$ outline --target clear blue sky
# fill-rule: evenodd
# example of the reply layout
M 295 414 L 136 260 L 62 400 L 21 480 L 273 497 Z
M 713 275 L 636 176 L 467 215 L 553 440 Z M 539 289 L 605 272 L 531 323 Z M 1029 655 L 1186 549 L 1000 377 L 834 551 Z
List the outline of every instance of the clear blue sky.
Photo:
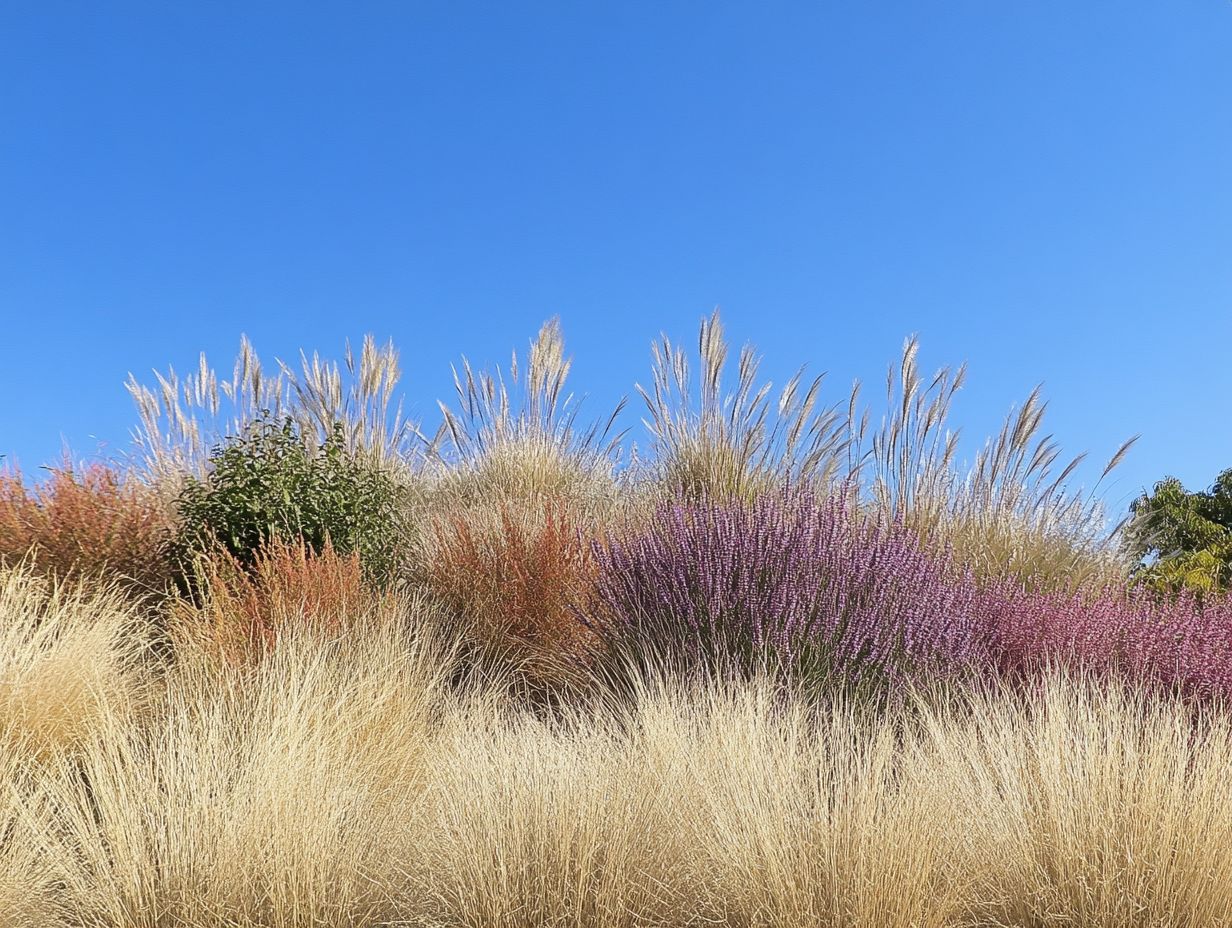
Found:
M 1232 461 L 1232 4 L 1226 0 L 732 3 L 70 3 L 6 2 L 0 21 L 0 448 L 32 471 L 68 442 L 79 455 L 123 449 L 134 417 L 122 384 L 129 371 L 191 367 L 200 351 L 228 367 L 243 331 L 264 355 L 291 355 L 301 346 L 337 353 L 346 337 L 392 336 L 403 352 L 409 407 L 426 419 L 449 388 L 449 364 L 463 353 L 480 362 L 502 359 L 558 313 L 574 355 L 576 384 L 596 414 L 648 373 L 650 341 L 661 331 L 689 340 L 700 317 L 720 305 L 734 339 L 757 342 L 776 381 L 801 361 L 832 373 L 834 398 L 855 375 L 877 384 L 907 333 L 920 332 L 925 367 L 967 359 L 971 376 L 957 413 L 970 439 L 988 432 L 1010 404 L 1043 380 L 1060 442 L 1102 459 L 1133 432 L 1145 436 L 1107 493 L 1115 508 L 1165 472 L 1202 486 Z

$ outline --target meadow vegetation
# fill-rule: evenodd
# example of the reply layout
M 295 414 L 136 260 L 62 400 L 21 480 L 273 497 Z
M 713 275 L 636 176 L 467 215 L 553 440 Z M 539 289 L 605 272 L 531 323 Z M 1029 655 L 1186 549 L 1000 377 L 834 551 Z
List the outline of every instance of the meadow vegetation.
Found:
M 629 455 L 622 405 L 588 419 L 566 385 L 571 365 L 555 321 L 503 371 L 456 370 L 456 396 L 431 436 L 402 417 L 397 352 L 369 341 L 338 364 L 307 356 L 268 375 L 246 341 L 229 380 L 209 368 L 128 385 L 139 407 L 134 453 L 121 463 L 62 464 L 40 483 L 12 471 L 0 478 L 0 925 L 36 928 L 306 928 L 310 926 L 818 926 L 948 928 L 1202 926 L 1232 923 L 1232 710 L 1232 602 L 1214 586 L 1196 592 L 1142 580 L 1140 524 L 1114 527 L 1043 428 L 1045 405 L 1034 392 L 966 467 L 949 416 L 963 368 L 921 376 L 914 339 L 887 376 L 884 406 L 866 404 L 857 386 L 829 399 L 824 379 L 800 373 L 776 391 L 747 347 L 728 380 L 728 347 L 718 315 L 703 321 L 695 352 L 660 340 L 641 394 L 649 441 Z

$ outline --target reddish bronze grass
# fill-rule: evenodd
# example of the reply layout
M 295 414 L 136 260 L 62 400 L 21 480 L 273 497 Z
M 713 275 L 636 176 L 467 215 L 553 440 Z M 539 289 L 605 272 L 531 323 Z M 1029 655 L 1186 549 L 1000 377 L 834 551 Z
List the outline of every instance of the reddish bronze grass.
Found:
M 513 663 L 541 682 L 569 676 L 594 648 L 596 638 L 579 619 L 577 607 L 590 597 L 597 573 L 589 535 L 581 519 L 562 503 L 547 503 L 541 510 L 517 511 L 507 502 L 495 514 L 488 510 L 471 510 L 435 521 L 427 583 L 448 611 L 465 623 L 462 634 L 485 653 Z
M 316 555 L 302 542 L 274 542 L 261 549 L 250 571 L 225 551 L 201 560 L 198 567 L 204 593 L 202 604 L 177 603 L 177 629 L 231 663 L 250 663 L 266 653 L 282 635 L 304 631 L 332 635 L 343 631 L 384 601 L 382 596 L 365 587 L 358 552 L 340 555 L 328 544 Z
M 166 544 L 171 528 L 171 517 L 155 491 L 121 473 L 111 466 L 95 462 L 76 469 L 67 461 L 42 485 L 28 487 L 18 471 L 0 474 L 0 562 L 14 563 L 28 557 L 32 566 L 41 573 L 75 579 L 106 575 L 109 581 L 117 581 L 130 590 L 153 592 L 165 590 L 170 580 Z

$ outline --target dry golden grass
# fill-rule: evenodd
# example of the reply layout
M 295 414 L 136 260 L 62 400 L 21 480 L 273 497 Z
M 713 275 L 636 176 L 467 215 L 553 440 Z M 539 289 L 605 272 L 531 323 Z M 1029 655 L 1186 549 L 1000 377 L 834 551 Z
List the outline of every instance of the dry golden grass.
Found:
M 80 750 L 105 718 L 125 717 L 140 705 L 145 686 L 141 671 L 146 642 L 142 624 L 116 592 L 87 592 L 53 583 L 22 569 L 0 569 L 0 747 L 6 754 L 43 759 Z
M 129 697 L 100 700 L 36 762 L 9 741 L 0 763 L 0 924 L 28 927 L 62 924 L 95 928 L 377 926 L 774 926 L 1088 928 L 1222 925 L 1232 922 L 1232 805 L 1225 785 L 1232 758 L 1232 722 L 1226 714 L 1059 678 L 1035 692 L 937 695 L 875 717 L 851 702 L 817 704 L 767 681 L 697 684 L 647 680 L 631 701 L 561 710 L 548 718 L 505 701 L 497 685 L 462 697 L 449 685 L 453 656 L 433 633 L 437 623 L 424 603 L 400 601 L 341 636 L 309 624 L 278 639 L 258 664 L 234 668 L 184 644 L 146 712 L 134 714 Z M 116 622 L 104 600 L 60 599 L 25 575 L 5 577 L 5 621 L 30 612 L 68 629 L 71 615 Z M 120 668 L 108 691 L 137 693 L 140 673 Z
M 150 693 L 150 680 L 144 668 L 146 636 L 130 602 L 116 590 L 90 592 L 77 585 L 67 586 L 37 575 L 25 565 L 17 569 L 0 568 L 0 925 L 52 927 L 63 923 L 55 856 L 44 849 L 51 835 L 43 787 L 49 770 L 75 765 L 88 756 L 97 731 L 113 723 L 136 729 Z
M 171 604 L 174 659 L 151 667 L 145 618 L 114 591 L 55 585 L 25 568 L 0 570 L 0 928 L 336 928 L 342 926 L 861 928 L 1186 928 L 1232 924 L 1232 714 L 1057 676 L 1029 694 L 1004 691 L 935 693 L 877 713 L 849 698 L 820 703 L 780 681 L 635 677 L 606 703 L 603 686 L 554 688 L 552 701 L 526 701 L 522 680 L 584 682 L 587 641 L 573 610 L 591 584 L 588 538 L 617 519 L 648 519 L 661 492 L 747 496 L 787 479 L 851 491 L 876 515 L 900 518 L 986 576 L 1016 575 L 1048 588 L 1123 576 L 1093 496 L 1067 489 L 1076 464 L 1060 466 L 1034 393 L 968 469 L 958 467 L 947 416 L 963 370 L 920 378 L 913 339 L 887 382 L 887 411 L 865 452 L 867 416 L 853 391 L 840 407 L 820 407 L 820 380 L 792 379 L 774 402 L 751 350 L 743 351 L 732 390 L 721 381 L 728 350 L 716 315 L 702 324 L 696 388 L 683 352 L 664 339 L 645 396 L 656 444 L 652 467 L 617 476 L 614 417 L 583 430 L 564 387 L 570 367 L 557 324 L 545 325 L 522 368 L 457 374 L 458 402 L 420 467 L 405 456 L 414 433 L 392 401 L 397 355 L 370 342 L 342 368 L 303 357 L 301 373 L 266 377 L 247 342 L 229 382 L 210 371 L 160 378 L 158 392 L 130 384 L 142 415 L 141 448 L 163 491 L 204 464 L 209 443 L 264 407 L 293 415 L 308 434 L 342 420 L 350 447 L 394 466 L 417 488 L 421 597 L 367 590 L 357 560 L 286 545 L 266 550 L 251 573 L 222 558 L 204 562 L 200 601 Z M 0 530 L 36 514 L 54 535 L 106 513 L 89 500 L 83 520 L 20 496 L 10 483 Z M 475 664 L 465 642 L 508 658 Z M 109 551 L 71 538 L 66 551 Z
M 383 924 L 396 914 L 394 850 L 417 828 L 434 714 L 441 711 L 447 654 L 406 636 L 400 611 L 375 618 L 355 635 L 337 638 L 309 628 L 283 637 L 258 666 L 227 670 L 205 655 L 182 651 L 151 724 L 132 727 L 116 716 L 103 720 L 89 749 L 76 765 L 62 764 L 43 776 L 46 841 L 63 902 L 74 924 L 105 926 L 278 926 Z
M 935 719 L 935 744 L 954 751 L 948 766 L 948 780 L 976 851 L 986 858 L 988 874 L 976 900 L 983 922 L 1032 928 L 1054 924 L 1125 928 L 1136 926 L 1212 926 L 1232 923 L 1232 808 L 1226 786 L 1228 765 L 1232 760 L 1232 727 L 1225 713 L 1195 717 L 1190 708 L 1128 692 L 1075 686 L 1072 681 L 1052 680 L 1037 705 L 982 704 L 974 721 L 965 720 L 957 740 L 945 715 Z
M 500 442 L 471 458 L 443 467 L 438 460 L 426 467 L 419 487 L 420 505 L 427 514 L 437 514 L 461 508 L 477 509 L 484 506 L 496 509 L 505 504 L 565 502 L 574 507 L 600 511 L 616 505 L 617 484 L 611 473 L 611 465 L 561 449 L 552 439 L 529 435 Z
M 49 832 L 44 825 L 47 820 L 43 812 L 41 791 L 31 776 L 41 763 L 6 745 L 0 754 L 0 925 L 10 928 L 56 928 L 67 924 L 63 918 L 64 911 L 60 903 L 53 861 L 56 855 L 47 853 L 44 845 Z

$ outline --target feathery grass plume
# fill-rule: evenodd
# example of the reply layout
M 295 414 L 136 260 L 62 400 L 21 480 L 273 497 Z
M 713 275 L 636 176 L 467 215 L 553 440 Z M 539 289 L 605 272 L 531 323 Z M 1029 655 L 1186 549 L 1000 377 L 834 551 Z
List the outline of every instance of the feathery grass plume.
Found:
M 594 634 L 579 618 L 579 608 L 589 599 L 595 580 L 595 561 L 591 545 L 595 530 L 583 514 L 559 502 L 488 505 L 457 511 L 435 522 L 427 565 L 426 586 L 454 619 L 461 638 L 475 649 L 476 658 L 512 668 L 534 684 L 565 683 L 575 679 L 580 668 L 587 664 L 597 643 Z
M 301 350 L 299 376 L 285 362 L 279 361 L 280 371 L 285 376 L 294 400 L 293 407 L 302 428 L 311 423 L 319 440 L 334 433 L 339 425 L 348 451 L 365 459 L 379 470 L 408 479 L 415 456 L 413 440 L 419 436 L 416 426 L 405 418 L 401 400 L 394 404 L 395 391 L 401 376 L 398 354 L 391 341 L 379 347 L 372 335 L 366 335 L 358 357 L 348 340 L 344 348 L 343 365 L 324 359 L 315 351 L 310 358 Z
M 636 655 L 712 670 L 730 666 L 748 671 L 767 662 L 848 682 L 900 684 L 925 674 L 948 676 L 985 659 L 986 623 L 979 591 L 971 577 L 956 571 L 944 556 L 929 555 L 910 531 L 861 519 L 838 497 L 823 499 L 802 491 L 779 491 L 745 501 L 664 502 L 647 527 L 613 535 L 596 546 L 598 582 L 590 619 L 622 661 Z
M 277 372 L 268 376 L 252 344 L 243 336 L 230 380 L 220 379 L 202 352 L 197 370 L 182 377 L 170 368 L 165 375 L 155 372 L 156 387 L 143 386 L 131 373 L 125 386 L 136 404 L 140 421 L 133 437 L 140 462 L 155 479 L 167 483 L 173 496 L 185 475 L 205 478 L 211 449 L 228 435 L 240 435 L 256 418 L 293 419 L 306 446 L 322 443 L 340 426 L 349 452 L 368 457 L 377 468 L 409 480 L 415 426 L 404 418 L 400 402 L 394 405 L 394 392 L 401 375 L 397 353 L 391 342 L 379 347 L 369 334 L 357 356 L 347 341 L 342 365 L 301 353 L 299 374 L 279 359 Z
M 428 636 L 408 636 L 406 628 L 420 623 L 403 609 L 377 617 L 363 634 L 332 638 L 314 633 L 284 637 L 257 667 L 223 672 L 209 656 L 185 651 L 169 674 L 157 724 L 137 728 L 117 723 L 99 734 L 76 766 L 61 765 L 49 774 L 44 787 L 53 816 L 47 823 L 46 843 L 72 924 L 118 928 L 160 928 L 165 925 L 288 928 L 343 925 L 374 926 L 395 923 L 407 910 L 395 851 L 419 837 L 421 798 L 431 775 L 430 736 L 450 666 L 449 653 Z
M 181 600 L 173 605 L 173 629 L 180 639 L 189 639 L 198 647 L 232 664 L 251 664 L 272 650 L 282 636 L 309 630 L 329 635 L 350 634 L 374 613 L 391 608 L 391 594 L 372 589 L 365 584 L 358 551 L 340 556 L 329 542 L 317 553 L 301 540 L 294 542 L 275 540 L 257 550 L 253 565 L 245 565 L 224 550 L 198 559 L 196 571 L 202 593 L 198 603 Z
M 1071 589 L 1093 581 L 1111 583 L 1123 581 L 1128 569 L 1114 533 L 1107 532 L 1103 508 L 1094 491 L 1118 465 L 1137 438 L 1125 442 L 1113 455 L 1091 492 L 1071 489 L 1068 482 L 1086 455 L 1081 453 L 1057 470 L 1060 450 L 1050 435 L 1041 434 L 1046 405 L 1037 386 L 1022 406 L 1010 412 L 999 434 L 987 442 L 965 474 L 955 461 L 958 433 L 947 426 L 952 400 L 965 381 L 965 366 L 941 369 L 925 384 L 917 364 L 918 341 L 914 336 L 906 341 L 900 363 L 888 369 L 886 388 L 887 411 L 872 438 L 870 453 L 859 458 L 875 510 L 886 518 L 900 519 L 920 534 L 928 546 L 950 546 L 959 560 L 972 566 L 981 577 L 1017 576 L 1035 585 Z
M 734 389 L 726 389 L 722 378 L 729 352 L 717 310 L 700 325 L 696 395 L 686 352 L 664 336 L 653 347 L 653 370 L 650 389 L 637 385 L 649 412 L 645 424 L 652 437 L 652 459 L 660 481 L 669 492 L 688 496 L 747 497 L 786 481 L 822 488 L 830 486 L 854 465 L 848 458 L 853 435 L 863 431 L 863 424 L 854 418 L 859 386 L 854 387 L 845 406 L 818 407 L 824 373 L 805 383 L 802 369 L 786 383 L 775 403 L 771 395 L 771 383 L 757 384 L 759 361 L 750 345 L 741 350 Z
M 28 488 L 19 472 L 0 472 L 0 563 L 12 564 L 24 560 L 34 569 L 64 579 L 105 578 L 137 593 L 156 593 L 168 588 L 171 577 L 167 546 L 172 533 L 172 517 L 157 493 L 133 477 L 99 461 L 76 467 L 67 458 L 60 467 L 50 469 L 50 477 L 43 483 Z
M 103 587 L 93 590 L 56 584 L 23 567 L 0 570 L 0 748 L 6 753 L 42 759 L 79 751 L 108 716 L 125 716 L 141 706 L 145 686 L 141 669 L 148 641 L 141 621 L 135 616 L 131 604 L 112 588 Z
M 572 361 L 566 354 L 558 318 L 547 321 L 531 344 L 523 369 L 514 351 L 507 376 L 498 368 L 494 373 L 475 370 L 464 357 L 461 371 L 453 370 L 458 412 L 441 401 L 442 424 L 427 452 L 436 465 L 431 493 L 434 505 L 471 505 L 483 500 L 568 499 L 579 501 L 608 501 L 614 490 L 612 472 L 623 433 L 614 430 L 625 400 L 620 402 L 606 420 L 583 427 L 577 421 L 581 403 L 564 389 Z

